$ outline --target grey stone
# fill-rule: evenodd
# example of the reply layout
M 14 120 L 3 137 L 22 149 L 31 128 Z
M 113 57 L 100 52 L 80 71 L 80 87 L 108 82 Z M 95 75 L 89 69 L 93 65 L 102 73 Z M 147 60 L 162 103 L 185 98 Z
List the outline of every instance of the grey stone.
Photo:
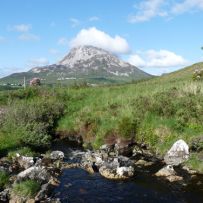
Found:
M 35 166 L 31 167 L 21 172 L 17 175 L 17 181 L 21 181 L 25 179 L 27 179 L 38 180 L 38 181 L 43 183 L 44 182 L 48 182 L 51 177 L 51 176 L 48 172 L 44 167 L 38 167 Z
M 18 163 L 20 166 L 21 167 L 25 169 L 27 169 L 34 165 L 34 161 L 33 157 L 19 156 L 21 155 L 17 153 L 16 156 L 18 157 L 16 159 Z
M 182 163 L 188 159 L 189 157 L 189 147 L 186 143 L 185 141 L 180 139 L 181 140 L 176 141 L 171 148 L 166 154 L 164 158 L 165 163 L 168 165 L 172 165 L 176 166 Z
M 9 189 L 6 189 L 1 192 L 0 193 L 0 202 L 8 202 L 9 196 Z
M 60 160 L 64 158 L 64 153 L 61 151 L 53 151 L 52 153 L 51 151 L 50 157 L 51 159 L 56 160 Z
M 155 176 L 159 177 L 163 177 L 167 179 L 168 181 L 173 182 L 178 181 L 182 181 L 183 179 L 183 177 L 177 175 L 174 169 L 173 170 L 173 166 L 169 165 L 166 166 L 161 169 L 156 173 L 155 172 Z

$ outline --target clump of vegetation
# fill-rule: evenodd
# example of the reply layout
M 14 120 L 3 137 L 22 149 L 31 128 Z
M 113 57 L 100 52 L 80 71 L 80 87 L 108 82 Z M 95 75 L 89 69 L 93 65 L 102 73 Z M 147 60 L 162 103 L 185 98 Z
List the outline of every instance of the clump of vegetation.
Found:
M 9 174 L 8 173 L 4 171 L 0 171 L 0 189 L 4 188 L 8 183 L 9 181 Z
M 23 147 L 15 150 L 13 150 L 9 152 L 7 157 L 11 160 L 16 157 L 16 155 L 17 153 L 21 155 L 22 156 L 34 157 L 38 154 L 31 149 L 32 148 L 27 147 Z
M 27 180 L 19 183 L 17 183 L 13 186 L 13 190 L 14 194 L 20 197 L 31 198 L 35 196 L 40 189 L 40 185 L 37 181 L 33 180 Z
M 196 69 L 193 73 L 193 80 L 202 80 L 203 78 L 203 69 Z
M 23 95 L 24 99 L 15 99 L 11 104 L 7 106 L 7 110 L 1 123 L 0 138 L 0 151 L 11 150 L 18 148 L 16 147 L 26 146 L 30 147 L 34 149 L 39 149 L 44 148 L 49 146 L 51 142 L 52 136 L 56 127 L 58 119 L 63 115 L 64 110 L 64 106 L 63 102 L 55 97 L 51 97 L 51 95 L 48 95 L 43 92 L 39 92 L 34 89 L 32 94 L 30 89 L 28 96 L 27 94 L 21 94 L 21 90 L 19 95 Z M 43 93 L 45 95 L 39 95 Z M 12 93 L 12 98 L 14 93 Z
M 119 134 L 124 138 L 128 139 L 131 138 L 131 139 L 136 137 L 137 132 L 138 128 L 138 124 L 137 120 L 134 119 L 129 117 L 123 117 L 118 123 L 118 134 Z
M 202 159 L 203 153 L 202 155 L 201 153 L 201 158 L 199 158 L 200 155 L 198 154 L 192 153 L 192 154 L 189 159 L 186 163 L 186 165 L 190 168 L 195 169 L 201 173 L 202 173 L 203 169 L 203 164 Z
M 41 81 L 40 78 L 33 78 L 30 82 L 30 86 L 40 86 L 41 85 Z

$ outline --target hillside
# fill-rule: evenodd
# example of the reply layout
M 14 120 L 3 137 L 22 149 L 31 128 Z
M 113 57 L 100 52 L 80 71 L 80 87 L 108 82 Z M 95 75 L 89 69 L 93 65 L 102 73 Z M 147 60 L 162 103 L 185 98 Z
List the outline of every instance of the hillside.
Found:
M 190 160 L 185 164 L 203 173 L 203 140 L 202 136 L 203 132 L 203 85 L 202 81 L 193 81 L 191 73 L 197 66 L 203 68 L 203 63 L 199 63 L 181 70 L 173 73 L 134 84 L 119 85 L 115 86 L 95 87 L 46 88 L 21 90 L 6 92 L 0 92 L 0 104 L 5 105 L 9 103 L 11 111 L 2 132 L 0 143 L 8 143 L 6 144 L 0 144 L 0 151 L 15 147 L 20 145 L 18 141 L 22 135 L 22 130 L 25 135 L 29 137 L 30 132 L 19 118 L 26 118 L 25 123 L 31 114 L 35 115 L 36 118 L 43 118 L 40 114 L 44 113 L 49 117 L 49 112 L 56 114 L 57 123 L 55 130 L 64 137 L 71 135 L 81 135 L 84 141 L 84 146 L 92 145 L 95 149 L 105 143 L 113 142 L 117 139 L 127 140 L 132 139 L 141 144 L 144 144 L 158 156 L 162 157 L 175 141 L 179 139 L 183 139 L 189 144 L 191 151 Z M 34 129 L 36 132 L 34 143 L 39 140 L 38 144 L 45 141 L 39 136 L 43 136 L 36 130 L 44 131 L 40 129 L 46 124 L 42 123 L 39 128 Z M 58 112 L 62 107 L 63 113 Z M 38 126 L 38 123 L 31 125 Z M 33 116 L 31 120 L 33 123 Z
M 149 78 L 152 76 L 134 66 L 128 63 L 121 60 L 117 57 L 110 53 L 102 49 L 91 46 L 80 46 L 70 50 L 70 52 L 61 60 L 56 64 L 46 66 L 42 67 L 33 67 L 30 71 L 22 73 L 15 73 L 9 76 L 0 79 L 0 83 L 16 83 L 14 84 L 22 83 L 24 76 L 28 83 L 32 78 L 37 77 L 41 79 L 42 83 L 49 84 L 54 84 L 59 83 L 68 84 L 87 82 L 91 84 L 104 84 L 121 83 L 130 82 L 134 80 L 139 80 Z
M 168 80 L 173 81 L 182 79 L 180 80 L 190 80 L 195 70 L 198 70 L 203 69 L 203 62 L 200 62 L 179 70 L 162 76 L 161 79 L 162 80 Z

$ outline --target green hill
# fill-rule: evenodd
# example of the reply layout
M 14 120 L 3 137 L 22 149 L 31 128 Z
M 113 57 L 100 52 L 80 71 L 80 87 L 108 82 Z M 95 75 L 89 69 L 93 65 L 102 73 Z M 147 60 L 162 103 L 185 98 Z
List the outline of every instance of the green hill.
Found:
M 190 66 L 179 70 L 165 75 L 161 77 L 163 81 L 164 79 L 172 81 L 179 80 L 191 80 L 193 74 L 195 70 L 198 70 L 203 69 L 203 62 L 198 62 L 200 63 L 196 63 Z

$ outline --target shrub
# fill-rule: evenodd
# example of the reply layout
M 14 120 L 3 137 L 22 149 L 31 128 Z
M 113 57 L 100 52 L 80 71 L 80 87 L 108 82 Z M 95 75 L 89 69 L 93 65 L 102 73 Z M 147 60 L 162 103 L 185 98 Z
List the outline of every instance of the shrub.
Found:
M 48 134 L 49 132 L 47 128 L 47 124 L 46 123 L 42 123 L 34 122 L 32 123 L 28 123 L 21 132 L 22 132 L 20 141 L 21 139 L 22 144 L 24 144 L 31 147 L 37 148 L 41 148 L 47 147 L 50 145 L 51 139 L 51 134 Z
M 43 100 L 37 101 L 39 100 L 33 100 L 29 102 L 24 101 L 11 105 L 8 111 L 5 116 L 2 126 L 2 131 L 4 136 L 11 135 L 21 142 L 23 144 L 33 147 L 37 148 L 46 147 L 50 144 L 51 136 L 54 132 L 56 125 L 57 121 L 63 114 L 63 104 L 57 101 L 51 99 L 47 101 Z
M 196 69 L 193 73 L 193 77 L 192 75 L 193 80 L 202 80 L 203 78 L 203 69 Z
M 0 189 L 5 187 L 8 183 L 9 181 L 9 177 L 8 173 L 4 171 L 0 171 Z
M 198 137 L 194 137 L 191 141 L 190 149 L 195 152 L 199 152 L 203 151 L 203 136 L 196 136 Z
M 20 89 L 13 91 L 9 91 L 6 95 L 8 102 L 12 102 L 16 100 L 26 100 L 31 99 L 37 96 L 39 96 L 40 92 L 40 90 L 36 88 L 26 88 L 28 89 L 23 90 L 25 89 Z
M 35 196 L 40 189 L 40 185 L 37 181 L 31 180 L 27 180 L 16 184 L 13 186 L 13 190 L 14 194 L 15 194 L 21 197 L 26 197 L 27 199 L 27 197 L 31 198 Z
M 153 97 L 153 103 L 151 107 L 150 111 L 155 113 L 160 116 L 170 117 L 174 115 L 176 110 L 174 105 L 174 101 L 176 97 L 176 90 L 173 90 L 172 88 L 172 90 L 165 92 L 156 93 Z
M 154 131 L 154 130 L 146 126 L 142 126 L 142 128 L 140 128 L 140 130 L 138 134 L 138 138 L 137 141 L 142 144 L 147 144 L 151 149 L 155 149 L 154 148 L 158 143 L 159 142 L 161 141 L 158 136 Z

